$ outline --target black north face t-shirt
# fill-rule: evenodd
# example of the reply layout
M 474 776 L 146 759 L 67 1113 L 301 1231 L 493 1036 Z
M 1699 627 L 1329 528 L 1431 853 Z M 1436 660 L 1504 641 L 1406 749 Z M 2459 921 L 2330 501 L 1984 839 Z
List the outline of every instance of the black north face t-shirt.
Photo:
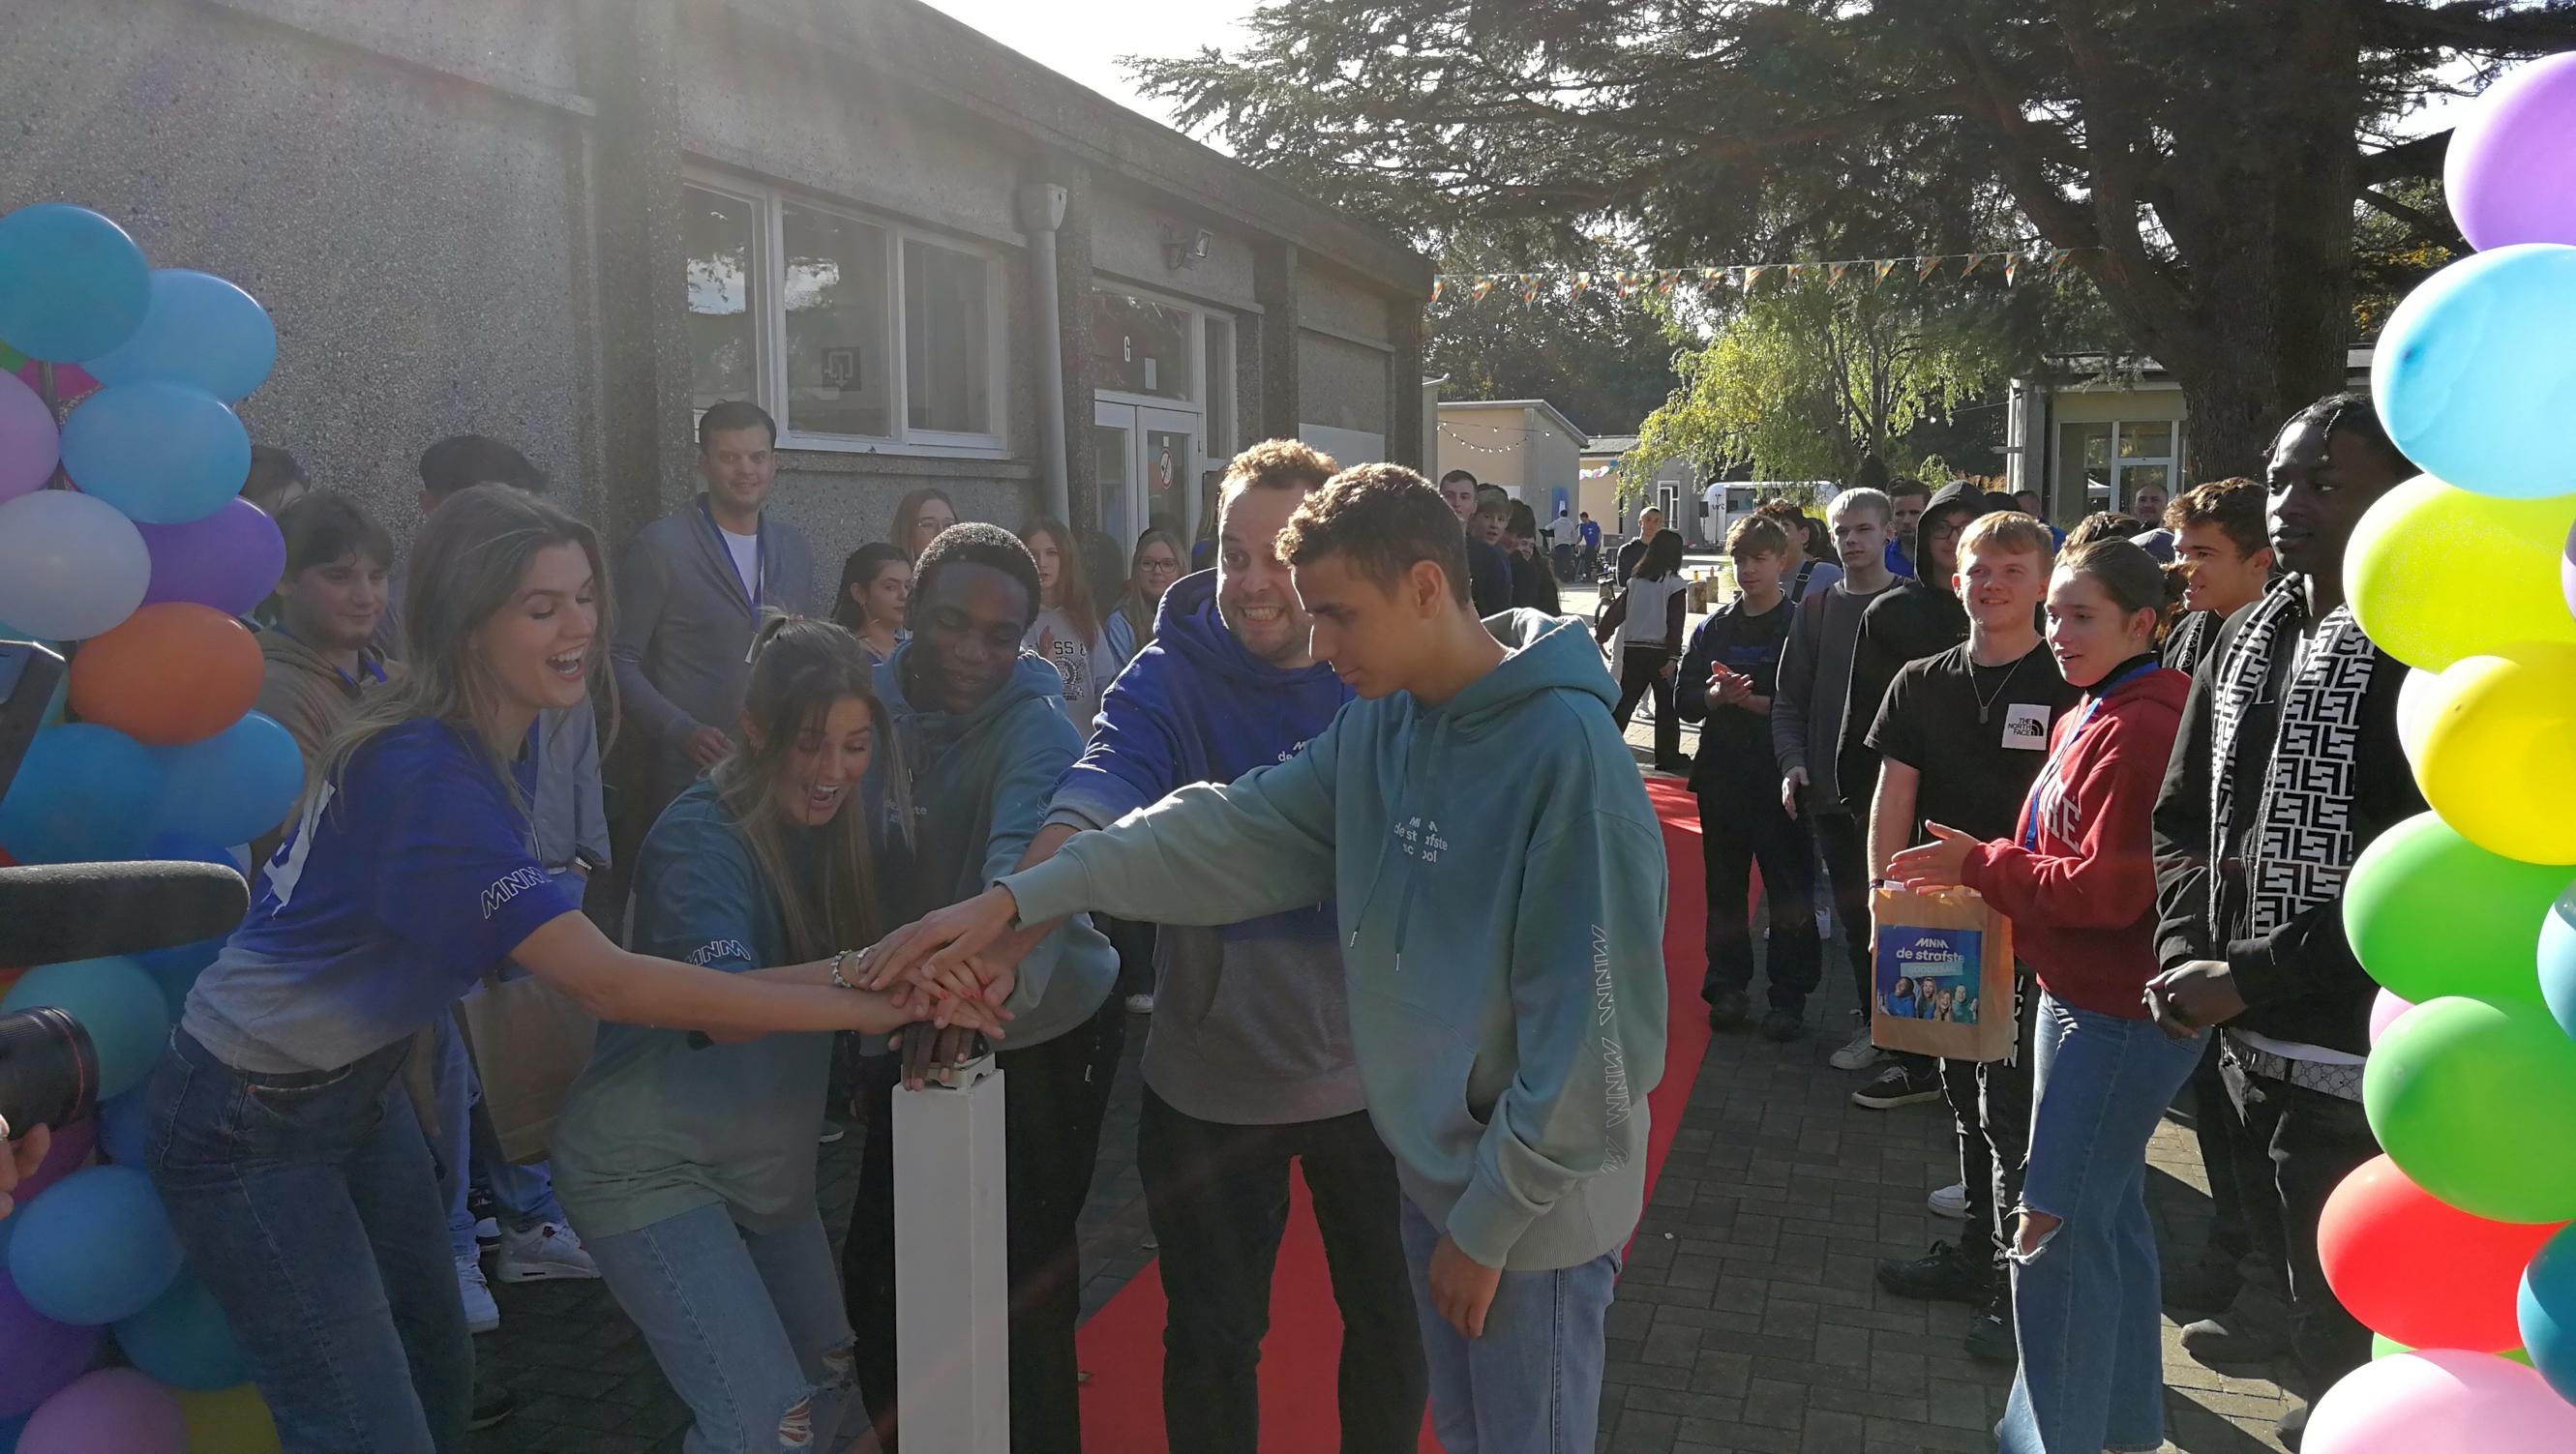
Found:
M 2061 714 L 2080 700 L 2081 690 L 2065 683 L 2044 643 L 2013 664 L 1992 667 L 1972 666 L 1967 644 L 1905 665 L 1894 679 L 1866 742 L 1886 759 L 1913 767 L 1921 776 L 1912 841 L 1922 842 L 1921 821 L 1937 821 L 1987 841 L 2017 837 L 2019 811 L 2047 756 L 2051 732 Z

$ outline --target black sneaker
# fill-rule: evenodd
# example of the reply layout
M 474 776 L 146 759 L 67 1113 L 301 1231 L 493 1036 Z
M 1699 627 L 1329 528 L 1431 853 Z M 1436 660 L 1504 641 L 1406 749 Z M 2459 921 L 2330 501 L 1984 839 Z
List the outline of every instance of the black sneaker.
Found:
M 1712 1030 L 1725 1031 L 1741 1027 L 1750 1015 L 1749 995 L 1742 990 L 1718 990 L 1709 997 L 1708 1022 Z
M 1999 1276 L 1993 1278 L 1994 1289 L 1985 1305 L 1977 1315 L 1964 1339 L 1965 1350 L 1974 1361 L 2009 1365 L 2019 1361 L 2016 1337 L 2011 1318 L 2012 1306 L 2009 1279 Z
M 2312 1405 L 2303 1404 L 2284 1413 L 2277 1422 L 2276 1431 L 2285 1449 L 2292 1454 L 2298 1454 L 2302 1444 Z
M 2165 1311 L 2185 1321 L 2219 1312 L 2232 1304 L 2245 1281 L 2233 1264 L 2206 1255 L 2190 1262 L 2168 1268 L 2162 1273 L 2161 1298 Z
M 1943 1093 L 1936 1064 L 1927 1061 L 1912 1065 L 1901 1061 L 1887 1064 L 1872 1081 L 1851 1095 L 1852 1104 L 1869 1109 L 1889 1109 L 1940 1099 Z
M 1784 1007 L 1775 1007 L 1763 1018 L 1762 1033 L 1768 1039 L 1777 1043 L 1787 1043 L 1798 1038 L 1804 1030 L 1802 1011 Z
M 1896 1295 L 1914 1299 L 1956 1302 L 1973 1306 L 1990 1300 L 1994 1276 L 1991 1264 L 1985 1257 L 1968 1254 L 1960 1244 L 1935 1240 L 1924 1257 L 1910 1261 L 1880 1261 L 1875 1277 L 1880 1286 Z
M 469 1430 L 478 1431 L 491 1428 L 511 1418 L 517 1411 L 518 1407 L 515 1395 L 504 1386 L 486 1386 L 477 1388 L 468 1423 Z
M 2289 1342 L 2286 1329 L 2260 1317 L 2248 1316 L 2241 1304 L 2182 1327 L 2179 1340 L 2185 1352 L 2196 1362 L 2218 1371 L 2261 1368 L 2288 1352 Z

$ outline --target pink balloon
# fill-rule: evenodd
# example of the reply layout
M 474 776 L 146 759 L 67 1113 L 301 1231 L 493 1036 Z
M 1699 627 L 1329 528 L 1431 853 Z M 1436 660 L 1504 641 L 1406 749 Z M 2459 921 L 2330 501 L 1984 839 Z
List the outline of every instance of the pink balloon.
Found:
M 2368 1031 L 2369 1044 L 2376 1046 L 2383 1034 L 2401 1017 L 2415 1008 L 2414 1004 L 2399 997 L 2383 987 L 2377 993 L 2370 1015 Z
M 53 415 L 33 389 L 11 375 L 0 375 L 0 501 L 44 487 L 49 481 L 59 456 L 59 432 Z
M 77 364 L 59 363 L 55 365 L 55 404 L 58 409 L 66 410 L 102 388 L 103 384 Z M 39 388 L 39 363 L 30 361 L 16 369 L 16 377 L 32 390 Z
M 2503 77 L 2473 104 L 2456 128 L 2445 159 L 2446 197 L 2465 238 L 2480 251 L 2518 243 L 2576 244 L 2576 128 L 2576 52 L 2533 62 Z
M 120 1368 L 90 1372 L 39 1406 L 19 1436 L 18 1454 L 185 1454 L 187 1435 L 183 1410 L 171 1391 L 137 1371 Z
M 2346 1375 L 2314 1405 L 2302 1447 L 2304 1454 L 2559 1454 L 2576 1449 L 2576 1408 L 2560 1398 L 2533 1368 L 2492 1355 L 2452 1350 L 2422 1350 L 2379 1358 Z

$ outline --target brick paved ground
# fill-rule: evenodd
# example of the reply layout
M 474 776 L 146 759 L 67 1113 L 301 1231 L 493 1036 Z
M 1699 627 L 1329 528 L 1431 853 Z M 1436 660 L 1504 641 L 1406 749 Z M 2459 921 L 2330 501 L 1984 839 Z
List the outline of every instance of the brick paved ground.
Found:
M 1938 1105 L 1872 1113 L 1847 1104 L 1856 1077 L 1826 1065 L 1851 1001 L 1843 976 L 1829 974 L 1817 1008 L 1831 1023 L 1784 1047 L 1750 1036 L 1722 1037 L 1704 1063 L 1612 1309 L 1602 1448 L 1620 1454 L 1893 1454 L 1989 1450 L 2010 1373 L 1970 1362 L 1961 1350 L 1968 1310 L 1890 1298 L 1871 1279 L 1877 1258 L 1913 1255 L 1958 1228 L 1925 1212 L 1924 1195 L 1957 1175 L 1946 1115 Z M 498 1285 L 503 1328 L 476 1341 L 484 1368 L 519 1393 L 521 1413 L 473 1441 L 473 1454 L 637 1454 L 677 1450 L 687 1418 L 634 1331 L 598 1283 Z M 1134 1023 L 1112 1105 L 1093 1196 L 1083 1216 L 1087 1316 L 1152 1257 L 1133 1154 L 1142 1023 Z M 2186 1359 L 2166 1324 L 2170 1449 L 2192 1454 L 2252 1454 L 2278 1448 L 2270 1427 L 2285 1405 L 2273 1383 L 2215 1375 Z M 2206 1213 L 2205 1191 L 2188 1130 L 2169 1122 L 2151 1147 L 2151 1192 L 2166 1247 L 2189 1246 Z M 821 1192 L 836 1239 L 851 1200 L 858 1137 L 823 1150 Z M 1641 749 L 1651 741 L 1643 720 L 1630 733 Z

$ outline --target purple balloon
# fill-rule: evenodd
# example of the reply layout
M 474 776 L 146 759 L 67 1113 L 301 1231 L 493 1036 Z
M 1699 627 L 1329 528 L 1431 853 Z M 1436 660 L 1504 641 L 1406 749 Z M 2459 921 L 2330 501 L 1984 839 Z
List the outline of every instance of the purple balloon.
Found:
M 39 394 L 12 374 L 0 373 L 0 500 L 6 500 L 46 486 L 58 461 L 59 434 L 55 419 Z
M 44 1190 L 87 1164 L 96 1142 L 97 1123 L 93 1115 L 67 1125 L 52 1128 L 52 1142 L 47 1155 L 34 1173 L 23 1179 L 12 1195 L 18 1205 L 23 1206 Z
M 2571 614 L 2576 614 L 2576 526 L 2572 526 L 2561 565 L 2562 585 Z
M 286 548 L 276 522 L 248 500 L 236 497 L 210 516 L 177 525 L 136 524 L 151 558 L 151 576 L 143 605 L 186 601 L 209 606 L 235 616 L 246 616 L 276 589 L 285 564 Z
M 2576 52 L 2534 62 L 2500 79 L 2481 96 L 2455 130 L 2446 155 L 2445 182 L 2448 203 L 2466 239 L 2480 251 L 2517 243 L 2576 244 L 2576 140 Z
M 86 1371 L 96 1354 L 103 1330 L 97 1327 L 76 1327 L 55 1322 L 30 1308 L 0 1268 L 0 1421 L 27 1414 Z
M 87 1374 L 46 1401 L 20 1434 L 20 1454 L 184 1454 L 188 1440 L 183 1411 L 173 1392 L 133 1369 L 111 1368 Z

